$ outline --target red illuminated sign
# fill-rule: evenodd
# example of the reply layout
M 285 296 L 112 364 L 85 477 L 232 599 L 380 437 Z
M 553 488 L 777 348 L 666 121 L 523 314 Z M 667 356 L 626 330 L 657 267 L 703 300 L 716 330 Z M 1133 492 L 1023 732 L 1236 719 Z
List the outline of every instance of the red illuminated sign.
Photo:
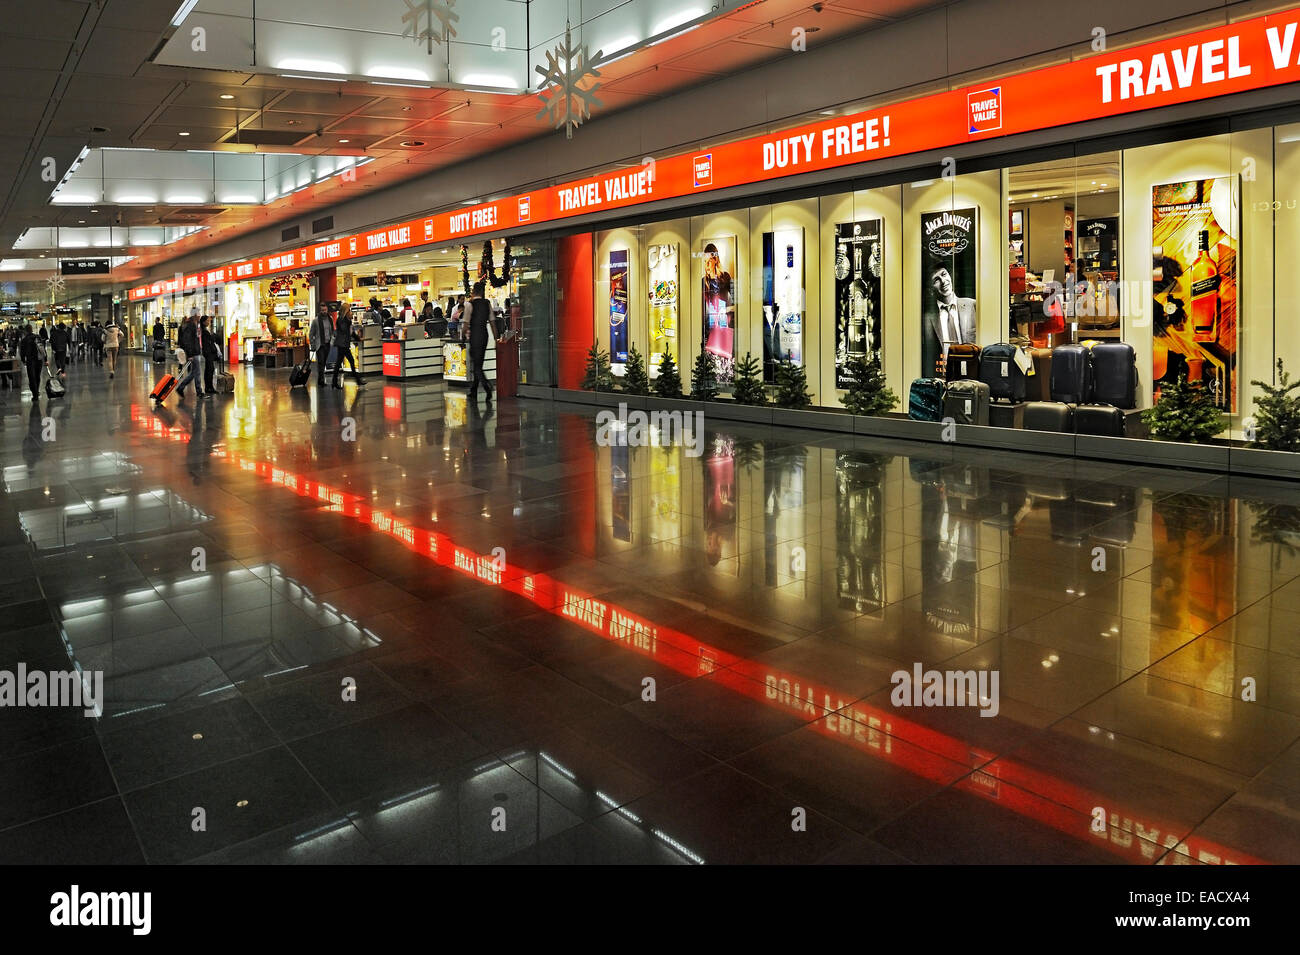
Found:
M 800 127 L 714 146 L 708 153 L 668 156 L 639 171 L 614 171 L 534 191 L 527 194 L 404 222 L 346 238 L 346 254 L 337 243 L 315 248 L 312 263 L 332 262 L 575 216 L 850 165 L 1050 127 L 1062 117 L 1073 123 L 1300 81 L 1300 8 L 1005 77 L 997 87 L 973 86 L 938 93 Z M 307 248 L 233 264 L 235 279 L 308 264 Z M 131 300 L 157 295 L 154 284 L 130 290 Z
M 402 342 L 384 342 L 383 347 L 383 353 L 382 362 L 384 374 L 398 376 L 402 375 Z

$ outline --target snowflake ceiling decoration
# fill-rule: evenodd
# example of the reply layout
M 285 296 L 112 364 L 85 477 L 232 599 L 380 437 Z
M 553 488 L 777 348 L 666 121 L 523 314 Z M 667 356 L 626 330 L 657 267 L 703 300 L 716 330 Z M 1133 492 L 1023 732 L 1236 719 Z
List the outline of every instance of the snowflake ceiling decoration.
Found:
M 536 118 L 548 117 L 556 129 L 565 126 L 567 139 L 571 139 L 573 130 L 591 115 L 590 108 L 604 105 L 595 95 L 600 86 L 598 67 L 602 60 L 603 50 L 597 50 L 594 56 L 589 55 L 585 44 L 578 47 L 573 45 L 567 23 L 564 42 L 552 50 L 547 51 L 547 67 L 536 66 L 535 71 L 543 77 L 538 91 L 545 105 Z
M 66 284 L 62 276 L 58 275 L 54 275 L 46 279 L 47 288 L 50 292 L 52 304 L 56 297 L 63 294 L 66 289 Z
M 426 42 L 427 52 L 432 55 L 434 43 L 442 44 L 458 34 L 452 24 L 459 20 L 459 15 L 452 11 L 456 0 L 403 0 L 408 10 L 401 16 L 404 26 L 402 37 L 410 36 L 418 43 L 422 41 Z M 435 30 L 435 22 L 439 26 Z

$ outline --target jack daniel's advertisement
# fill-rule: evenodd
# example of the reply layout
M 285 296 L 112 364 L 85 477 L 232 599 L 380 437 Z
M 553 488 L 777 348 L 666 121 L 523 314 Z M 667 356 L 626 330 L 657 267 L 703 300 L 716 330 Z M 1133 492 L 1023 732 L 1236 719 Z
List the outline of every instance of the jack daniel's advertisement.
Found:
M 922 249 L 921 299 L 923 304 L 921 337 L 923 377 L 944 377 L 944 364 L 950 344 L 976 343 L 977 314 L 976 297 L 977 272 L 976 241 L 977 209 L 971 208 L 924 213 L 921 217 Z
M 836 388 L 847 388 L 855 382 L 845 366 L 850 359 L 861 357 L 878 364 L 881 359 L 881 330 L 883 254 L 882 222 L 879 218 L 860 222 L 836 224 L 835 278 L 836 324 Z

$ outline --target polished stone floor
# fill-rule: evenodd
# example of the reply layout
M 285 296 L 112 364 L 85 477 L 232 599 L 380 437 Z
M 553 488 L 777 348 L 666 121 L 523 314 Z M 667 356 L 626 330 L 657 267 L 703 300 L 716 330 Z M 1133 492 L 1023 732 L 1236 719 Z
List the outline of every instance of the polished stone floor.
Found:
M 66 400 L 33 404 L 21 391 L 0 391 L 0 669 L 103 671 L 103 714 L 65 708 L 0 708 L 0 861 L 9 862 L 1252 863 L 1300 863 L 1300 488 L 1210 475 L 709 422 L 702 457 L 678 447 L 598 447 L 592 409 L 506 400 L 488 413 L 438 384 L 290 391 L 284 373 L 239 368 L 234 397 L 175 400 L 155 414 L 146 398 L 155 370 L 133 355 L 112 382 L 100 368 L 74 367 Z M 999 672 L 998 715 L 971 706 L 895 707 L 890 675 L 914 668 Z

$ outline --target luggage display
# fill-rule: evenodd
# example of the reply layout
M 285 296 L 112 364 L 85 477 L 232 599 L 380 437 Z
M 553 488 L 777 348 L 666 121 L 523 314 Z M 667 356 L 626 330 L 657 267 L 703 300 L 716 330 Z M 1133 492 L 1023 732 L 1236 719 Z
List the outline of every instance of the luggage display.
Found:
M 164 375 L 159 380 L 150 394 L 150 398 L 159 404 L 164 403 L 166 399 L 174 390 L 178 384 L 178 380 L 175 375 L 169 373 Z
M 945 379 L 950 382 L 962 379 L 980 379 L 981 349 L 978 345 L 970 344 L 954 344 L 949 347 L 945 365 Z
M 989 402 L 990 388 L 985 382 L 964 379 L 951 382 L 947 387 L 943 402 L 943 417 L 950 417 L 958 424 L 989 425 Z
M 219 394 L 229 394 L 233 393 L 234 387 L 234 376 L 225 371 L 217 371 L 213 377 L 213 381 L 214 391 Z
M 1134 409 L 1137 403 L 1137 375 L 1136 356 L 1132 345 L 1124 342 L 1099 342 L 1091 350 L 1093 377 L 1093 400 L 1122 409 Z
M 908 415 L 912 420 L 939 422 L 943 416 L 944 395 L 947 385 L 942 379 L 932 378 L 917 378 L 911 384 L 909 392 Z
M 311 375 L 311 362 L 310 359 L 292 367 L 290 374 L 290 383 L 291 387 L 305 386 L 309 380 Z
M 979 361 L 979 379 L 989 386 L 991 399 L 1018 402 L 1025 400 L 1026 394 L 1026 378 L 1023 370 L 1017 362 L 1017 350 L 1015 346 L 1003 343 L 988 346 L 982 351 Z
M 1052 353 L 1051 349 L 1041 348 L 1034 348 L 1029 350 L 1034 367 L 1034 374 L 1026 378 L 1026 398 L 1035 401 L 1051 401 L 1050 381 L 1051 377 Z
M 1075 430 L 1077 434 L 1117 437 L 1125 437 L 1125 416 L 1122 410 L 1109 404 L 1079 404 L 1074 409 Z
M 1024 410 L 1027 404 L 1023 401 L 1014 403 L 996 402 L 991 402 L 989 408 L 989 425 L 993 427 L 1020 429 L 1024 427 Z
M 1033 430 L 1073 433 L 1073 408 L 1064 402 L 1036 401 L 1027 403 L 1024 414 L 1024 429 Z
M 1072 344 L 1058 346 L 1052 351 L 1050 381 L 1051 401 L 1072 404 L 1083 403 L 1092 401 L 1091 354 L 1089 349 L 1081 345 Z

